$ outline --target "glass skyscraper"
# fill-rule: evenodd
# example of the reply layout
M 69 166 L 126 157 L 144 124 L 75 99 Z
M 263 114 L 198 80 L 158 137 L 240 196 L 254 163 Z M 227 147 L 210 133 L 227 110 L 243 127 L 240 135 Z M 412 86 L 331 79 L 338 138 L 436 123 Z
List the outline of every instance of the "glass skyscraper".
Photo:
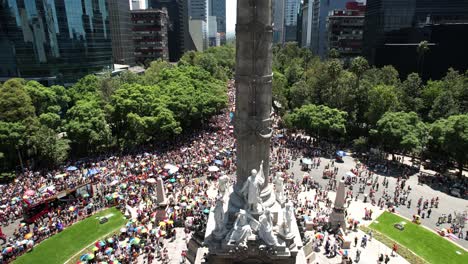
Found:
M 110 69 L 112 62 L 112 54 L 108 7 L 107 0 L 0 0 L 0 78 L 19 77 L 59 83 L 73 83 L 79 78 L 87 74 L 105 69 Z
M 392 65 L 396 67 L 404 79 L 410 72 L 418 72 L 417 65 L 417 45 L 424 40 L 429 42 L 430 48 L 425 56 L 423 78 L 439 78 L 445 74 L 449 66 L 462 71 L 466 70 L 466 62 L 468 58 L 466 51 L 468 44 L 468 0 L 367 0 L 365 20 L 363 53 L 370 63 L 377 66 Z

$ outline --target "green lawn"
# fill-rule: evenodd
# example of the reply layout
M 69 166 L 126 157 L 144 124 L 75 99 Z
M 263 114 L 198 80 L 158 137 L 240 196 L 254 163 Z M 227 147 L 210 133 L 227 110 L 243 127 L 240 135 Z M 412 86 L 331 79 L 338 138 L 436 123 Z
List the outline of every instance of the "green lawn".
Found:
M 120 211 L 115 208 L 110 208 L 88 218 L 70 227 L 48 239 L 36 246 L 32 252 L 25 254 L 17 259 L 14 263 L 17 264 L 32 264 L 62 264 L 73 255 L 80 251 L 91 243 L 97 240 L 108 233 L 113 231 L 119 228 L 126 223 L 126 221 Z M 99 224 L 97 217 L 101 217 L 104 216 L 108 216 L 109 221 L 103 224 Z
M 373 222 L 370 227 L 387 236 L 410 250 L 430 263 L 439 264 L 451 264 L 468 263 L 468 255 L 466 251 L 457 246 L 438 235 L 424 228 L 394 214 L 385 212 Z M 406 222 L 403 232 L 393 227 L 395 223 Z

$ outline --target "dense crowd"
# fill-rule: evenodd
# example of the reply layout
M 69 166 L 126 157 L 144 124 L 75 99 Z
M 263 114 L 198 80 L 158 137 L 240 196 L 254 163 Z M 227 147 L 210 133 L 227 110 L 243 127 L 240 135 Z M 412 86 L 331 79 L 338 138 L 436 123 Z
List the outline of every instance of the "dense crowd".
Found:
M 91 183 L 95 186 L 94 191 L 76 192 L 74 199 L 58 205 L 29 225 L 23 223 L 18 226 L 11 237 L 0 238 L 4 240 L 0 257 L 0 263 L 7 263 L 27 251 L 32 249 L 34 245 L 69 226 L 107 207 L 117 205 L 131 220 L 116 234 L 97 242 L 91 251 L 79 257 L 89 263 L 133 263 L 138 259 L 149 263 L 170 261 L 165 242 L 179 235 L 186 236 L 194 232 L 203 231 L 207 216 L 216 196 L 216 179 L 223 175 L 235 176 L 235 143 L 231 121 L 234 110 L 234 94 L 233 83 L 229 83 L 229 109 L 216 117 L 203 129 L 176 139 L 173 144 L 162 144 L 156 149 L 131 155 L 113 156 L 67 165 L 60 170 L 41 172 L 28 171 L 22 174 L 11 184 L 1 185 L 0 218 L 5 225 L 22 216 L 23 205 L 30 206 L 55 196 L 62 191 Z M 366 164 L 360 162 L 349 172 L 340 172 L 333 159 L 336 148 L 328 143 L 319 144 L 313 138 L 290 133 L 278 128 L 280 118 L 273 114 L 274 135 L 271 146 L 271 176 L 281 171 L 284 178 L 285 194 L 294 205 L 300 225 L 305 226 L 307 222 L 311 223 L 315 233 L 312 238 L 316 246 L 324 246 L 328 256 L 333 257 L 340 252 L 339 236 L 330 235 L 322 228 L 327 222 L 332 210 L 332 202 L 328 197 L 328 192 L 335 190 L 340 179 L 345 181 L 348 187 L 346 195 L 348 203 L 362 195 L 365 202 L 390 210 L 397 206 L 411 206 L 412 201 L 409 197 L 412 187 L 406 184 L 406 179 L 412 172 L 407 168 L 399 169 L 400 176 L 394 191 L 388 190 L 388 179 L 378 176 L 376 172 L 389 173 L 390 163 L 374 163 L 366 160 Z M 417 202 L 415 216 L 430 217 L 432 207 L 438 207 L 437 197 L 421 198 Z M 167 207 L 161 209 L 156 198 L 157 178 L 161 178 L 168 193 Z M 329 179 L 328 184 L 322 187 L 306 172 L 319 168 L 322 162 L 326 163 L 322 174 Z M 305 172 L 302 177 L 287 172 L 297 159 Z M 299 195 L 315 188 L 315 196 L 297 200 Z M 372 218 L 372 210 L 366 210 L 364 218 Z M 350 227 L 356 229 L 357 221 L 349 221 Z M 379 198 L 376 194 L 379 189 L 385 189 Z M 214 189 L 214 196 L 207 193 Z M 303 157 L 308 157 L 307 165 Z M 331 157 L 328 162 L 323 157 Z

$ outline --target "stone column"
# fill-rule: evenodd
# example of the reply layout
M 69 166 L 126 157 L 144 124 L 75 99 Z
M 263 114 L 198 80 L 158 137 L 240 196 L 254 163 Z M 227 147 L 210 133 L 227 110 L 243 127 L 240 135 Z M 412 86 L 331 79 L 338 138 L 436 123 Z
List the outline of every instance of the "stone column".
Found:
M 234 118 L 235 126 L 235 134 L 237 141 L 237 183 L 234 189 L 239 190 L 253 169 L 257 169 L 263 159 L 264 162 L 263 169 L 266 180 L 263 187 L 268 185 L 271 126 L 270 116 L 272 105 L 272 13 L 271 0 L 237 0 L 236 48 L 236 110 Z

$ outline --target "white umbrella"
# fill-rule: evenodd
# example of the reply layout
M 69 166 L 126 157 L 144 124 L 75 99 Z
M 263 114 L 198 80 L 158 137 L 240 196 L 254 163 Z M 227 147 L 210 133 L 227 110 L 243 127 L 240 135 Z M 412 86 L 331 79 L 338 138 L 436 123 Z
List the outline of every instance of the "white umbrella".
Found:
M 168 173 L 171 174 L 173 174 L 179 171 L 179 168 L 175 166 L 173 167 L 170 169 L 169 169 Z
M 356 177 L 356 175 L 350 171 L 348 171 L 345 175 L 348 177 Z
M 215 166 L 209 166 L 208 171 L 212 172 L 216 172 L 219 171 L 219 167 Z
M 303 164 L 310 165 L 312 164 L 312 160 L 308 158 L 303 158 L 302 161 Z
M 164 169 L 169 170 L 174 167 L 176 167 L 174 165 L 167 163 L 166 165 L 165 163 Z
M 156 183 L 156 179 L 152 178 L 150 178 L 145 181 L 152 184 Z
M 117 180 L 113 180 L 110 184 L 110 186 L 113 186 L 119 183 L 119 181 Z

